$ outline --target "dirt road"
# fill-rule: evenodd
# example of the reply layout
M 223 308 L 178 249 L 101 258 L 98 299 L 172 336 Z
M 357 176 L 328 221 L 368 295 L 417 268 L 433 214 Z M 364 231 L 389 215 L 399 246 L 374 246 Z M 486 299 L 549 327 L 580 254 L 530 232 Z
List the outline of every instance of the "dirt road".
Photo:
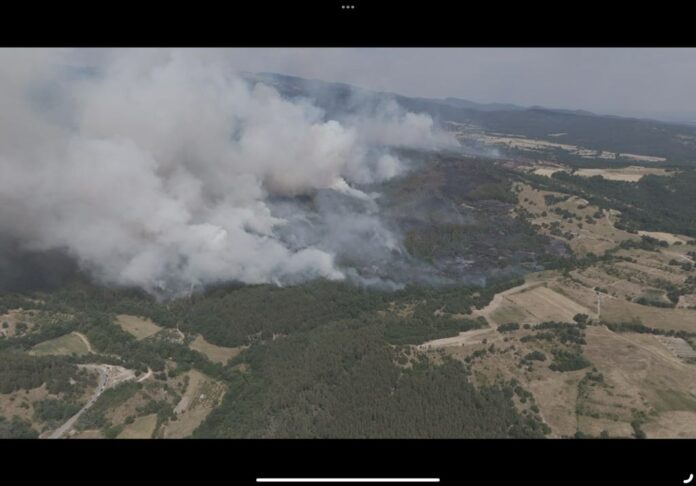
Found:
M 531 281 L 496 294 L 488 305 L 481 309 L 474 309 L 470 315 L 476 317 L 480 316 L 485 318 L 491 327 L 462 332 L 455 336 L 428 341 L 417 346 L 421 350 L 426 350 L 446 347 L 480 343 L 484 337 L 490 339 L 491 333 L 497 329 L 497 325 L 489 316 L 504 302 L 508 295 L 514 294 L 524 290 L 537 287 L 546 284 L 542 281 Z
M 94 353 L 94 351 L 88 339 L 82 333 L 75 331 L 74 332 L 75 336 L 76 335 L 84 342 L 88 349 L 89 353 Z
M 462 332 L 455 336 L 428 341 L 417 346 L 418 350 L 428 350 L 441 348 L 445 347 L 460 346 L 467 344 L 476 344 L 481 342 L 487 336 L 488 336 L 496 330 L 490 328 L 486 328 L 482 329 L 478 329 Z
M 524 290 L 534 288 L 545 284 L 547 282 L 539 281 L 534 281 L 530 282 L 526 282 L 520 286 L 514 287 L 496 294 L 488 305 L 481 309 L 476 309 L 471 312 L 473 316 L 483 316 L 493 328 L 497 328 L 497 324 L 491 319 L 489 317 L 505 300 L 508 295 L 518 293 Z

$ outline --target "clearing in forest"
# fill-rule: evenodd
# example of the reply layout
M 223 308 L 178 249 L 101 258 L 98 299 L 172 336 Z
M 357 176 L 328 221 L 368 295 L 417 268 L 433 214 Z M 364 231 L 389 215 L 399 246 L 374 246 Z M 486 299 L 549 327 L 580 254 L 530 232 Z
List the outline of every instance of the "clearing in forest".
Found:
M 161 330 L 162 328 L 151 321 L 151 320 L 131 315 L 126 315 L 122 314 L 117 316 L 117 322 L 120 327 L 127 332 L 135 336 L 139 340 L 146 338 L 155 334 Z

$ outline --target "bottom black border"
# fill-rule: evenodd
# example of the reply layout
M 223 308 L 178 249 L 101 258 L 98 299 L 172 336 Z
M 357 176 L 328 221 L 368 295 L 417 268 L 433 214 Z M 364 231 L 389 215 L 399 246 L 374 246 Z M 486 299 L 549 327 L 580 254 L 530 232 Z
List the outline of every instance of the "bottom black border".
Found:
M 352 478 L 439 478 L 442 485 L 481 484 L 632 484 L 681 485 L 690 474 L 696 474 L 695 442 L 691 440 L 606 440 L 191 440 L 111 441 L 101 440 L 43 441 L 0 441 L 0 457 L 7 471 L 25 472 L 24 478 L 58 480 L 72 479 L 116 482 L 153 481 L 157 484 L 210 481 L 220 484 L 257 484 L 256 478 L 322 478 L 329 477 Z

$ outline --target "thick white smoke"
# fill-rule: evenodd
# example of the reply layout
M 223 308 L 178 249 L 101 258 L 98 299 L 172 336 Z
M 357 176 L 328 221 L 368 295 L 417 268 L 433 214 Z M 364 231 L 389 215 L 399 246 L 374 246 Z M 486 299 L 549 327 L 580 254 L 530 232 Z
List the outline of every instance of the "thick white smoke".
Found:
M 37 250 L 64 249 L 94 276 L 104 283 L 139 286 L 151 292 L 175 293 L 194 285 L 233 280 L 249 283 L 292 282 L 315 277 L 342 279 L 346 275 L 335 263 L 337 248 L 288 246 L 277 233 L 289 220 L 273 214 L 270 198 L 304 195 L 331 188 L 354 197 L 363 197 L 350 184 L 386 180 L 403 170 L 397 157 L 370 149 L 378 145 L 399 145 L 406 136 L 409 145 L 430 144 L 440 139 L 429 118 L 393 109 L 369 120 L 356 118 L 348 123 L 326 120 L 322 111 L 307 102 L 284 100 L 273 88 L 258 83 L 253 86 L 239 78 L 220 51 L 123 50 L 110 53 L 88 70 L 78 62 L 85 52 L 45 50 L 3 50 L 0 55 L 0 231 L 19 239 L 26 248 Z

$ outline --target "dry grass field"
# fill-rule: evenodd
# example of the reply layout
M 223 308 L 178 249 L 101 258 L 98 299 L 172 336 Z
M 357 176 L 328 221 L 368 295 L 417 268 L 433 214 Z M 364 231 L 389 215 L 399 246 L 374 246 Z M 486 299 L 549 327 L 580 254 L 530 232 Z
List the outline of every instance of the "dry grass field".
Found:
M 122 439 L 146 439 L 151 438 L 155 430 L 157 423 L 157 414 L 150 414 L 148 415 L 136 418 L 131 424 L 126 425 L 117 438 Z
M 678 242 L 684 244 L 690 239 L 688 237 L 676 235 L 671 233 L 661 232 L 638 231 L 638 235 L 643 235 L 658 239 L 659 240 L 664 241 L 671 245 L 672 245 Z
M 54 339 L 42 342 L 36 345 L 31 349 L 30 354 L 37 355 L 70 355 L 74 354 L 79 355 L 88 354 L 90 350 L 84 339 L 75 333 L 71 333 Z
M 187 372 L 188 384 L 184 393 L 174 409 L 176 420 L 169 421 L 163 428 L 162 437 L 169 438 L 180 438 L 189 436 L 205 419 L 208 415 L 220 402 L 225 390 L 225 386 L 217 381 L 195 370 Z
M 219 346 L 209 343 L 199 334 L 192 343 L 191 341 L 190 348 L 200 352 L 207 356 L 211 361 L 224 364 L 232 358 L 238 355 L 242 351 L 243 347 L 225 347 Z
M 529 212 L 532 216 L 531 223 L 537 226 L 540 233 L 560 240 L 567 244 L 571 251 L 578 256 L 582 256 L 591 253 L 599 255 L 612 248 L 621 242 L 628 239 L 637 240 L 638 236 L 616 228 L 613 221 L 616 216 L 613 212 L 602 210 L 577 197 L 571 197 L 555 192 L 537 190 L 526 184 L 517 184 L 519 207 Z M 574 219 L 565 219 L 555 212 L 556 209 L 574 214 Z M 546 198 L 557 198 L 566 200 L 548 204 Z M 566 238 L 567 234 L 573 235 L 571 239 Z M 557 233 L 552 229 L 557 226 Z M 597 218 L 597 213 L 602 216 Z
M 586 168 L 575 170 L 572 174 L 583 177 L 588 177 L 599 176 L 605 179 L 609 180 L 631 182 L 637 182 L 646 175 L 670 176 L 675 172 L 670 172 L 665 169 L 635 166 L 628 167 L 603 169 L 594 169 Z
M 126 315 L 122 314 L 117 316 L 117 322 L 122 329 L 133 335 L 138 339 L 143 339 L 153 335 L 160 331 L 162 328 L 151 321 L 151 320 L 131 315 Z
M 38 401 L 48 398 L 50 395 L 45 385 L 29 390 L 20 390 L 7 394 L 0 394 L 0 414 L 8 418 L 15 416 L 31 422 L 34 414 L 33 404 Z
M 576 155 L 585 158 L 614 160 L 619 156 L 624 159 L 631 159 L 637 162 L 665 162 L 666 158 L 656 156 L 640 154 L 624 153 L 618 154 L 610 151 L 589 149 L 575 145 L 528 138 L 524 136 L 496 133 L 475 133 L 459 132 L 455 135 L 462 140 L 470 139 L 486 145 L 512 148 L 537 153 L 550 150 L 562 150 L 570 154 Z M 549 134 L 555 137 L 562 137 L 562 135 L 556 134 Z
M 696 437 L 696 366 L 679 358 L 654 335 L 629 333 L 621 334 L 612 332 L 603 326 L 588 326 L 585 331 L 586 344 L 582 353 L 591 364 L 589 368 L 566 372 L 551 371 L 548 361 L 537 362 L 529 369 L 518 365 L 521 357 L 534 350 L 550 355 L 554 345 L 546 342 L 534 341 L 523 342 L 519 340 L 531 331 L 521 330 L 506 334 L 507 341 L 488 340 L 486 344 L 472 342 L 467 346 L 442 348 L 448 355 L 457 359 L 463 359 L 474 352 L 494 344 L 495 350 L 472 362 L 472 377 L 478 386 L 517 380 L 523 388 L 530 392 L 542 418 L 552 429 L 551 437 L 572 437 L 579 433 L 595 437 L 605 434 L 611 437 L 631 437 L 634 432 L 631 423 L 638 418 L 648 436 L 661 437 Z M 589 381 L 586 377 L 589 371 L 601 374 L 602 378 L 599 382 Z
M 547 287 L 542 285 L 531 289 L 508 295 L 507 299 L 534 317 L 537 322 L 551 321 L 572 322 L 573 318 L 576 314 L 592 314 L 592 310 L 582 305 Z

